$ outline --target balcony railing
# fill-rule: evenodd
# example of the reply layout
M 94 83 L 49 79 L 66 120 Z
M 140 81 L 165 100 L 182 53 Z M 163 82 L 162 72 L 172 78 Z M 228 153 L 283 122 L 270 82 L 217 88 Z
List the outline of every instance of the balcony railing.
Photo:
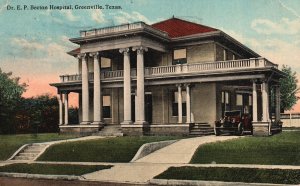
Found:
M 223 71 L 233 71 L 250 69 L 270 67 L 277 68 L 279 66 L 271 62 L 264 58 L 252 58 L 250 59 L 235 60 L 225 61 L 210 62 L 202 63 L 197 63 L 177 65 L 166 66 L 150 67 L 145 68 L 145 77 L 152 77 L 173 75 L 180 74 L 188 74 L 205 73 Z M 115 71 L 109 71 L 101 72 L 101 79 L 105 80 L 110 79 L 118 79 L 123 78 L 123 70 L 117 70 Z M 81 81 L 81 74 L 76 74 L 74 75 L 64 75 L 60 76 L 62 82 L 72 82 Z M 131 76 L 136 78 L 136 69 L 131 69 Z M 89 73 L 89 81 L 94 79 L 93 73 Z
M 80 31 L 80 36 L 83 37 L 95 36 L 108 34 L 112 33 L 116 33 L 125 31 L 129 31 L 139 29 L 145 29 L 150 30 L 150 31 L 160 35 L 167 36 L 167 33 L 159 30 L 157 30 L 152 27 L 148 25 L 143 22 L 136 22 L 134 23 L 126 24 L 115 26 L 108 27 L 96 29 L 84 31 Z

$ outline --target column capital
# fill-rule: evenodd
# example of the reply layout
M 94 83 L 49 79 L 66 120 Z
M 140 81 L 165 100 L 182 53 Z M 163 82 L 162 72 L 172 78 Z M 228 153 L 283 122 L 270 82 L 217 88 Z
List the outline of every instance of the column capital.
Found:
M 191 83 L 185 83 L 184 86 L 186 87 L 190 87 L 191 85 Z
M 133 52 L 134 51 L 137 51 L 138 54 L 143 54 L 143 53 L 148 51 L 148 48 L 143 46 L 135 46 L 137 47 L 132 47 Z
M 80 59 L 86 59 L 84 58 L 88 55 L 85 53 L 81 53 L 77 55 L 77 58 Z
M 182 87 L 182 84 L 176 84 L 176 87 Z
M 67 95 L 71 92 L 63 91 L 59 94 L 65 94 Z
M 120 51 L 119 52 L 124 54 L 125 55 L 129 55 L 129 53 L 130 49 L 128 48 L 122 48 L 118 50 Z
M 88 54 L 90 55 L 88 56 L 95 58 L 96 60 L 99 56 L 99 52 L 92 52 Z

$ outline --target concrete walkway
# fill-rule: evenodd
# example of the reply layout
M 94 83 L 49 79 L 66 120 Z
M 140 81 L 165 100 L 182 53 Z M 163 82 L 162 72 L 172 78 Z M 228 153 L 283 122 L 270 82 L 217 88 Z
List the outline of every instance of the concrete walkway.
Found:
M 183 139 L 157 151 L 146 156 L 136 161 L 136 162 L 151 163 L 172 163 L 176 164 L 189 163 L 194 153 L 200 145 L 201 145 L 214 142 L 227 140 L 231 139 L 240 138 L 237 136 L 207 136 L 203 137 L 199 137 L 193 138 Z
M 200 137 L 184 139 L 178 141 L 166 147 L 156 151 L 140 159 L 133 163 L 123 164 L 116 165 L 110 169 L 103 170 L 83 175 L 85 179 L 96 181 L 126 182 L 137 183 L 146 183 L 155 176 L 163 172 L 173 164 L 187 164 L 191 159 L 194 153 L 200 145 L 213 142 L 221 141 L 238 138 L 239 137 L 233 136 L 207 136 L 203 137 Z
M 83 175 L 81 176 L 87 180 L 95 181 L 114 182 L 127 183 L 125 182 L 134 183 L 146 183 L 151 179 L 157 175 L 167 170 L 170 165 L 166 164 L 158 164 L 138 163 L 126 163 L 128 164 L 116 165 L 114 166 L 110 169 L 106 169 L 99 171 Z

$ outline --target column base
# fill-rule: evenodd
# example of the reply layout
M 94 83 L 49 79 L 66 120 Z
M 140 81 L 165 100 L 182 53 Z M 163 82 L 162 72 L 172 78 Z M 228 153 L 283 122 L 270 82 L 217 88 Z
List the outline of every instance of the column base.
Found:
M 82 125 L 87 125 L 92 123 L 89 121 L 83 121 L 79 124 Z
M 99 131 L 102 128 L 98 125 L 84 125 L 78 124 L 80 125 L 67 125 L 59 126 L 60 132 L 60 134 L 72 134 L 78 136 L 87 136 L 95 134 L 97 135 Z
M 137 125 L 147 125 L 150 124 L 146 121 L 135 121 L 134 124 Z
M 105 124 L 101 121 L 94 121 L 90 124 L 93 125 L 97 125 L 101 126 Z
M 122 133 L 126 136 L 144 136 L 153 135 L 160 136 L 158 135 L 169 136 L 188 136 L 189 134 L 189 125 L 185 124 L 179 124 L 181 125 L 175 124 L 164 124 L 158 125 L 160 124 L 152 125 L 148 125 L 150 124 L 144 125 L 133 124 L 131 125 L 121 125 L 122 131 Z
M 269 128 L 270 129 L 271 122 L 265 121 L 255 121 L 257 122 L 252 122 L 253 126 L 253 136 L 267 136 L 271 135 L 270 132 Z
M 121 122 L 121 125 L 130 125 L 134 123 L 130 120 L 126 120 L 126 121 Z

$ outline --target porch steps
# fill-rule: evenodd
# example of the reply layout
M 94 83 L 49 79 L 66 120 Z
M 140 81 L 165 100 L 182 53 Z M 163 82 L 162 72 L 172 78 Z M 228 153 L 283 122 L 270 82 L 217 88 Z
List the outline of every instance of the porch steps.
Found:
M 190 131 L 189 135 L 192 136 L 201 136 L 214 135 L 214 128 L 212 127 L 207 123 L 195 123 L 193 127 L 190 130 Z
M 48 144 L 42 144 L 36 143 L 34 144 L 30 144 L 26 146 L 15 155 L 11 160 L 19 160 L 34 161 L 39 154 L 48 146 L 50 145 Z
M 106 125 L 95 135 L 102 136 L 123 136 L 122 129 L 121 130 L 121 125 L 116 125 L 108 124 L 110 125 Z

